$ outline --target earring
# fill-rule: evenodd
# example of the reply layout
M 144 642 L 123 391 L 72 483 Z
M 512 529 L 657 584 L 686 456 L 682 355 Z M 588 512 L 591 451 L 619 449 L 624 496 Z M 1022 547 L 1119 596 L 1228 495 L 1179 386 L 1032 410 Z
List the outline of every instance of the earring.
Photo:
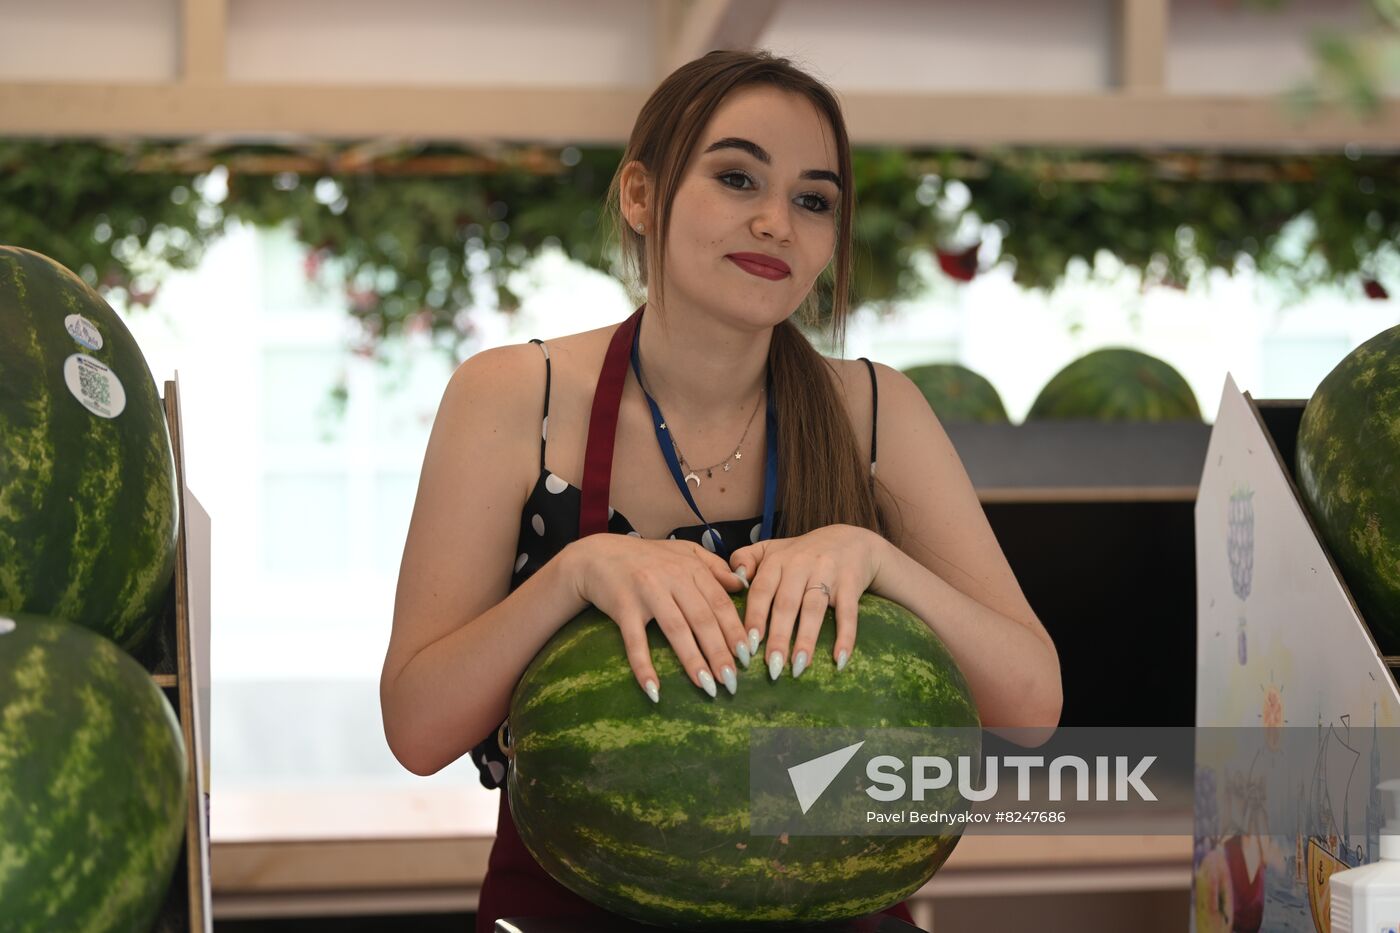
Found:
M 640 223 L 636 223 L 635 230 L 639 233 L 644 233 L 644 224 Z

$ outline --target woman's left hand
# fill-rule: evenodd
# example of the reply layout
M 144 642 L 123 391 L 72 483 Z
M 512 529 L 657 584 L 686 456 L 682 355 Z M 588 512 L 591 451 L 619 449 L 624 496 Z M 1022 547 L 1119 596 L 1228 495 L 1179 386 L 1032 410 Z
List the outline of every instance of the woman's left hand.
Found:
M 756 629 L 761 640 L 767 634 L 766 656 L 771 679 L 776 679 L 789 656 L 789 645 L 796 622 L 796 641 L 791 644 L 794 678 L 810 665 L 821 626 L 828 607 L 835 606 L 836 634 L 832 655 L 838 669 L 844 668 L 855 646 L 859 600 L 878 575 L 883 548 L 889 543 L 869 529 L 847 524 L 832 524 L 793 538 L 768 539 L 733 551 L 729 565 L 737 573 L 742 566 L 750 583 L 744 625 L 749 633 Z

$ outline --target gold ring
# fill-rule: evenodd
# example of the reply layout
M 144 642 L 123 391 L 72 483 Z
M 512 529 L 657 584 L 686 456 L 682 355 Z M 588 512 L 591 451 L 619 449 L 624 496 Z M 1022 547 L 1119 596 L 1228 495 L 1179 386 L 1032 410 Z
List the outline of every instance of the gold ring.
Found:
M 498 728 L 496 735 L 498 744 L 508 760 L 513 760 L 514 756 L 514 748 L 504 736 L 508 725 L 508 721 L 503 721 Z

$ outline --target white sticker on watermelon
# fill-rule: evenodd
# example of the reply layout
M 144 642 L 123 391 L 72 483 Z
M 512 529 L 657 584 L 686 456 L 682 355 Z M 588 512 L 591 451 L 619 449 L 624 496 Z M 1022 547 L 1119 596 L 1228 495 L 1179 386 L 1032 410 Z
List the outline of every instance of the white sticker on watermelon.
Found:
M 16 622 L 12 619 L 5 617 L 0 617 L 0 635 L 8 634 L 16 629 Z
M 75 398 L 91 413 L 111 420 L 121 414 L 125 406 L 126 398 L 123 386 L 114 372 L 102 362 L 84 354 L 73 354 L 64 362 L 64 376 L 66 385 Z
M 70 314 L 64 319 L 65 327 L 72 338 L 78 343 L 91 350 L 100 350 L 104 344 L 103 339 L 95 324 L 91 321 L 78 314 Z

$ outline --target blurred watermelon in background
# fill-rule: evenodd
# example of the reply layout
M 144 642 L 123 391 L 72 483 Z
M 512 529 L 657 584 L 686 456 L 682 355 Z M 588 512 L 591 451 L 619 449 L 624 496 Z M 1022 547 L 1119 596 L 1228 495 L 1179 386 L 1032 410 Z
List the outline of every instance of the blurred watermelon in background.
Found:
M 937 363 L 916 366 L 903 371 L 919 388 L 932 409 L 941 421 L 955 422 L 1008 423 L 1009 418 L 1001 398 L 991 382 L 971 369 L 956 363 Z
M 1202 417 L 1193 391 L 1178 371 L 1162 360 L 1130 348 L 1105 348 L 1091 352 L 1067 365 L 1046 384 L 1033 403 L 1025 421 L 1061 419 L 1152 422 L 1182 420 L 1201 421 Z

